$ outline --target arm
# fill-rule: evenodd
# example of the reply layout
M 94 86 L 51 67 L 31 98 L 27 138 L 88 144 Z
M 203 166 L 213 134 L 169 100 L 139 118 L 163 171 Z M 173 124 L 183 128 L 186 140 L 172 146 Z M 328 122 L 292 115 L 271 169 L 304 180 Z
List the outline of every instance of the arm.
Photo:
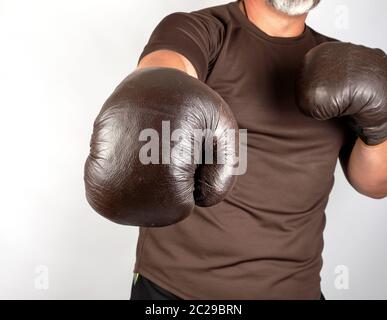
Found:
M 387 196 L 387 56 L 382 50 L 369 48 L 349 43 L 329 42 L 320 45 L 309 51 L 304 60 L 297 86 L 297 101 L 301 112 L 318 120 L 326 120 L 338 117 L 346 117 L 345 122 L 352 130 L 353 135 L 343 147 L 341 151 L 340 158 L 344 171 L 348 180 L 355 189 L 361 193 L 372 198 L 380 199 Z
M 351 152 L 344 151 L 340 160 L 347 179 L 354 188 L 363 195 L 376 199 L 381 199 L 387 196 L 387 141 L 384 142 L 375 146 L 370 146 L 366 144 L 359 138 L 358 138 Z
M 180 54 L 176 52 L 169 50 L 159 50 L 151 53 L 143 57 L 140 61 L 137 68 L 140 69 L 151 67 L 165 67 L 174 68 L 187 73 L 189 75 L 195 78 L 198 78 L 195 69 L 192 64 L 187 58 Z
M 201 14 L 191 14 L 177 13 L 168 16 L 157 26 L 140 57 L 137 70 L 124 79 L 105 103 L 94 124 L 90 153 L 85 166 L 85 179 L 86 195 L 90 204 L 98 213 L 115 222 L 123 224 L 150 227 L 159 227 L 169 225 L 180 221 L 189 215 L 194 205 L 203 206 L 214 205 L 223 199 L 234 183 L 235 177 L 231 169 L 236 159 L 232 152 L 227 152 L 227 159 L 224 164 L 210 165 L 194 163 L 196 157 L 192 150 L 191 144 L 207 146 L 208 142 L 193 139 L 195 129 L 214 132 L 213 141 L 225 142 L 228 129 L 237 130 L 237 124 L 231 111 L 222 98 L 202 81 L 206 79 L 210 62 L 217 56 L 221 43 L 222 26 L 215 18 Z M 175 135 L 168 148 L 164 149 L 164 138 L 161 147 L 158 140 L 162 135 L 166 123 Z M 222 154 L 222 143 L 210 144 L 215 148 L 203 149 L 204 152 Z M 161 163 L 166 160 L 165 165 L 147 165 Z M 180 152 L 183 152 L 181 158 L 189 161 L 181 161 Z M 175 151 L 179 153 L 179 157 L 174 156 Z
M 212 16 L 201 13 L 174 13 L 164 18 L 158 25 L 153 32 L 139 59 L 138 68 L 159 67 L 165 67 L 174 68 L 184 72 L 191 76 L 205 82 L 211 64 L 217 57 L 222 46 L 223 41 L 224 27 L 222 23 Z

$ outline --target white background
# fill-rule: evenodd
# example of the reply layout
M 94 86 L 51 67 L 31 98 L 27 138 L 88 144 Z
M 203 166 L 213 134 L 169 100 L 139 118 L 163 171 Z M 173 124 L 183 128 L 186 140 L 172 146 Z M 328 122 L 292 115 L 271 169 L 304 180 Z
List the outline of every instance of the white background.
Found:
M 189 11 L 227 2 L 203 0 L 109 0 L 23 1 L 0 1 L 0 94 L 1 120 L 0 129 L 1 145 L 0 168 L 0 298 L 33 299 L 129 299 L 137 236 L 137 228 L 114 225 L 93 212 L 84 199 L 83 166 L 88 153 L 88 147 L 93 121 L 102 104 L 118 83 L 134 69 L 139 55 L 154 27 L 166 14 L 178 11 Z M 327 212 L 326 245 L 324 253 L 323 286 L 324 292 L 329 299 L 387 299 L 387 200 L 376 201 L 357 194 L 346 182 L 338 168 L 337 180 Z M 387 2 L 383 0 L 322 0 L 321 5 L 310 15 L 309 24 L 320 32 L 337 38 L 387 50 L 386 21 Z M 335 267 L 344 264 L 349 269 L 349 287 L 346 291 L 335 288 Z

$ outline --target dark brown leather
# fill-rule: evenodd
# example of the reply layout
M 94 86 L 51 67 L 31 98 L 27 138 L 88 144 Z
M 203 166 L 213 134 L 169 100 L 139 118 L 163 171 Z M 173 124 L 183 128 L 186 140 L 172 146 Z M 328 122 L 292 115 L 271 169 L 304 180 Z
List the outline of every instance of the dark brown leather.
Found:
M 319 120 L 326 120 L 334 117 L 349 116 L 350 122 L 363 141 L 371 146 L 381 143 L 387 139 L 387 60 L 386 55 L 381 49 L 373 49 L 349 43 L 329 42 L 320 45 L 309 51 L 305 57 L 297 86 L 297 98 L 299 107 L 302 112 Z
M 142 164 L 139 158 L 139 151 L 148 141 L 139 141 L 140 132 L 148 127 L 157 131 L 161 140 L 162 121 L 170 121 L 170 130 L 181 129 L 188 138 L 195 129 L 210 129 L 214 136 L 214 153 L 225 146 L 226 129 L 237 129 L 237 125 L 231 110 L 219 95 L 202 82 L 178 70 L 167 68 L 149 68 L 134 72 L 123 81 L 105 103 L 94 124 L 94 130 L 91 141 L 91 150 L 85 166 L 85 183 L 87 200 L 94 209 L 103 216 L 119 224 L 152 227 L 159 227 L 173 224 L 187 217 L 195 206 L 211 206 L 221 201 L 232 187 L 235 180 L 230 163 L 235 162 L 237 156 L 233 148 L 225 148 L 228 159 L 226 164 L 195 164 L 193 160 L 185 161 L 172 151 L 171 164 Z M 188 150 L 193 144 L 206 146 L 206 142 L 211 141 L 208 136 L 204 138 L 183 139 L 172 143 L 171 148 L 178 150 Z M 160 142 L 160 160 L 162 154 Z

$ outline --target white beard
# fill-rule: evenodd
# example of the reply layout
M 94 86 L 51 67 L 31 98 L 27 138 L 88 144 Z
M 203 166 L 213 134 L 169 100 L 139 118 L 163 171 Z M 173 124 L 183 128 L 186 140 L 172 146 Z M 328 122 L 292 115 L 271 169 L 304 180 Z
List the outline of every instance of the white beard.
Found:
M 276 9 L 281 12 L 291 16 L 295 16 L 304 14 L 308 12 L 316 6 L 317 6 L 320 1 L 321 0 L 265 0 Z

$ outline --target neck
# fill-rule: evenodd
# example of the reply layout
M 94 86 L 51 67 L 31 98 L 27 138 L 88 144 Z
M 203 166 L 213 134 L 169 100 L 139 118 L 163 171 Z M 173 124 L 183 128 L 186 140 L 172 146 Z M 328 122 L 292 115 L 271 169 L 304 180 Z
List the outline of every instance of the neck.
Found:
M 261 30 L 270 36 L 277 37 L 295 37 L 301 35 L 305 28 L 305 22 L 307 14 L 296 16 L 290 16 L 278 11 L 269 4 L 268 4 L 266 0 L 244 0 L 249 20 Z M 242 1 L 240 1 L 240 6 L 242 11 L 244 10 Z

